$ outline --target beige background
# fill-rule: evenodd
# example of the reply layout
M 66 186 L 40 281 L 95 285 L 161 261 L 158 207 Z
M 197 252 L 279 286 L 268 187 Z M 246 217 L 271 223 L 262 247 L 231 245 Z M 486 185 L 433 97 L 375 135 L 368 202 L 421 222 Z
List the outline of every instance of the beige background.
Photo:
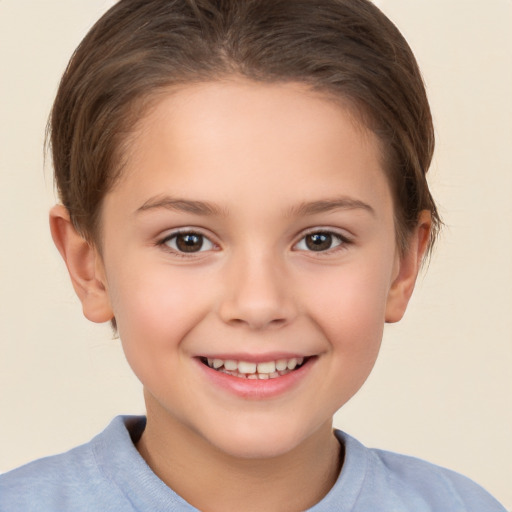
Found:
M 381 0 L 377 3 L 398 25 L 417 54 L 427 84 L 436 123 L 438 144 L 430 181 L 447 226 L 428 272 L 421 278 L 407 316 L 401 324 L 387 327 L 381 358 L 365 387 L 336 417 L 336 424 L 369 445 L 412 454 L 465 473 L 486 487 L 512 510 L 512 29 L 512 0 Z M 52 246 L 47 226 L 47 210 L 54 201 L 50 170 L 43 171 L 43 138 L 45 122 L 59 78 L 74 47 L 111 0 L 0 0 L 0 414 L 0 472 L 32 459 L 69 448 L 91 438 L 117 413 L 143 413 L 140 385 L 131 374 L 108 327 L 90 324 L 83 318 L 56 250 Z

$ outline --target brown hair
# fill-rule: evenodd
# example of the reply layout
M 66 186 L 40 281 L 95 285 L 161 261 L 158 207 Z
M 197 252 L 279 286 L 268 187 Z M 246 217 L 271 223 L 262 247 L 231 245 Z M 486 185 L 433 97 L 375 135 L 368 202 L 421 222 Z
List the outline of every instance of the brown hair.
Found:
M 166 88 L 196 82 L 210 81 L 231 75 L 267 82 L 301 82 L 348 102 L 357 109 L 364 124 L 377 134 L 382 145 L 384 166 L 394 195 L 397 238 L 400 249 L 406 248 L 408 232 L 415 227 L 421 210 L 431 210 L 433 219 L 432 245 L 441 222 L 425 178 L 434 150 L 434 134 L 431 115 L 422 79 L 413 53 L 399 31 L 375 5 L 366 0 L 121 0 L 93 26 L 76 50 L 62 78 L 49 123 L 49 131 L 57 188 L 76 228 L 92 242 L 97 237 L 102 200 L 113 185 L 122 168 L 122 149 L 128 135 L 145 111 L 146 100 Z

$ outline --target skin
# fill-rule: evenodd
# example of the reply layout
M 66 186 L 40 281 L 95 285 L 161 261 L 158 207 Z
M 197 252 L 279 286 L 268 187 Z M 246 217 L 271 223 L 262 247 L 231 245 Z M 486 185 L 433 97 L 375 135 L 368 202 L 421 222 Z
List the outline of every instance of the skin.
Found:
M 257 84 L 236 79 L 187 87 L 164 96 L 141 122 L 133 136 L 123 177 L 104 199 L 101 226 L 101 252 L 76 234 L 62 205 L 50 212 L 53 238 L 65 260 L 87 318 L 101 323 L 115 316 L 126 357 L 144 387 L 148 422 L 137 448 L 157 475 L 190 503 L 203 511 L 245 510 L 298 511 L 314 505 L 329 491 L 341 470 L 342 450 L 332 433 L 332 415 L 356 393 L 370 373 L 379 351 L 384 323 L 398 321 L 405 311 L 429 237 L 430 214 L 423 211 L 403 256 L 396 247 L 392 195 L 381 164 L 378 140 L 341 105 L 299 84 Z M 277 359 L 277 355 L 311 357 L 306 370 L 284 391 L 271 396 L 242 395 L 215 384 L 199 357 L 227 356 L 245 360 Z M 204 236 L 202 247 L 198 252 L 179 253 L 175 229 Z M 316 252 L 306 244 L 308 233 L 332 233 L 332 246 Z

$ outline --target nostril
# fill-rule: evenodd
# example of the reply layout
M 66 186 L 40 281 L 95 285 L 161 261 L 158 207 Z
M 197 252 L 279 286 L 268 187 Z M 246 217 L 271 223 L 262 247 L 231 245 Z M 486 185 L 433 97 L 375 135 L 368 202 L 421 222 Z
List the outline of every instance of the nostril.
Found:
M 268 320 L 268 318 L 264 316 L 254 316 L 256 315 L 249 316 L 249 315 L 245 318 L 233 318 L 226 321 L 233 326 L 241 326 L 246 325 L 249 329 L 256 330 L 272 327 L 280 327 L 286 324 L 287 322 L 286 318 L 280 318 L 272 319 Z

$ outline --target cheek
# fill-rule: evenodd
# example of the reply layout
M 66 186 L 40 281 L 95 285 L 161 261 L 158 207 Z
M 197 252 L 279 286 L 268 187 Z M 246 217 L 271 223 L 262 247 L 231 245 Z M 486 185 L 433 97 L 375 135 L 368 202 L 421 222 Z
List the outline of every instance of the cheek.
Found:
M 330 342 L 343 352 L 349 352 L 354 356 L 360 354 L 362 358 L 368 352 L 376 354 L 381 341 L 385 318 L 386 301 L 389 288 L 390 276 L 389 266 L 379 264 L 369 265 L 362 262 L 358 264 L 347 265 L 317 276 L 308 283 L 303 281 L 303 291 L 302 296 L 307 302 L 305 307 L 314 321 L 322 330 Z
M 128 357 L 133 353 L 137 353 L 138 357 L 153 357 L 154 353 L 167 347 L 179 345 L 186 334 L 207 312 L 209 299 L 204 289 L 200 289 L 201 280 L 199 277 L 193 278 L 185 273 L 174 272 L 168 267 L 159 270 L 149 264 L 147 269 L 156 269 L 135 273 L 123 272 L 118 274 L 109 283 L 109 290 L 120 337 Z
M 186 397 L 188 392 L 182 379 L 179 378 L 183 359 L 187 357 L 186 344 L 182 343 L 186 336 L 201 320 L 208 311 L 207 305 L 209 298 L 198 289 L 199 280 L 194 281 L 187 276 L 173 275 L 167 266 L 164 270 L 139 272 L 136 276 L 119 273 L 112 282 L 113 307 L 116 318 L 120 338 L 126 359 L 133 371 L 145 388 L 158 394 Z
M 330 279 L 318 280 L 314 293 L 308 296 L 311 318 L 322 332 L 329 345 L 330 362 L 325 371 L 326 395 L 331 395 L 333 400 L 333 413 L 344 404 L 358 391 L 370 374 L 378 356 L 382 340 L 384 326 L 387 291 L 387 283 L 378 272 L 357 272 L 353 270 L 340 272 L 336 275 L 331 275 Z M 339 390 L 332 394 L 333 389 Z

